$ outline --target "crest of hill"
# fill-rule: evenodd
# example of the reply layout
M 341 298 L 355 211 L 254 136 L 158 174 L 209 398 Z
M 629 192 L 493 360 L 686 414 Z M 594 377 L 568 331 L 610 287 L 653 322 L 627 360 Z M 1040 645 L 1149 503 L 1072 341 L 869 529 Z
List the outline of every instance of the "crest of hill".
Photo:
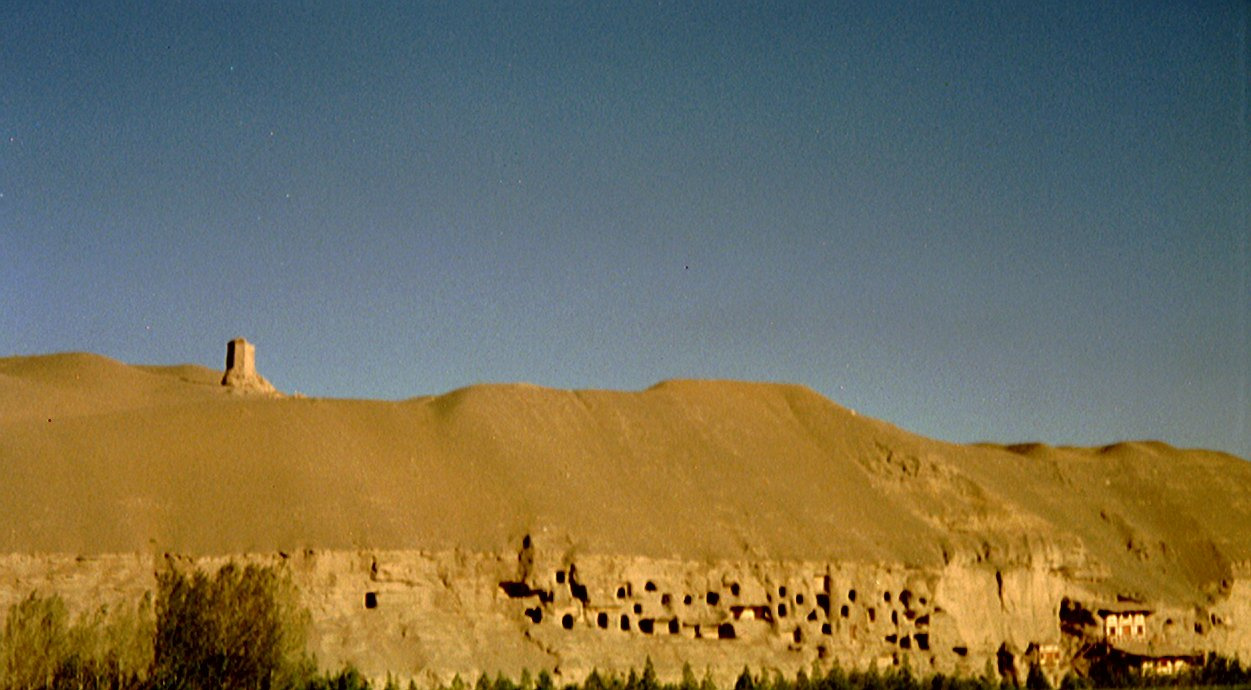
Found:
M 220 373 L 204 367 L 190 364 L 170 366 L 131 366 L 110 358 L 90 353 L 72 352 L 47 355 L 0 358 L 0 424 L 25 419 L 42 419 L 113 412 L 154 404 L 176 404 L 214 393 Z
M 234 396 L 218 384 L 221 373 L 197 366 L 137 367 L 89 354 L 0 359 L 0 525 L 0 551 L 89 553 L 163 550 L 207 554 L 323 548 L 513 549 L 523 534 L 539 534 L 569 550 L 689 558 L 839 559 L 938 565 L 960 558 L 1032 564 L 1105 574 L 1119 590 L 1192 601 L 1228 575 L 1233 563 L 1251 561 L 1251 465 L 1229 455 L 1132 442 L 1096 449 L 966 446 L 930 440 L 855 413 L 802 386 L 728 381 L 667 381 L 640 392 L 557 390 L 522 384 L 482 385 L 400 402 Z

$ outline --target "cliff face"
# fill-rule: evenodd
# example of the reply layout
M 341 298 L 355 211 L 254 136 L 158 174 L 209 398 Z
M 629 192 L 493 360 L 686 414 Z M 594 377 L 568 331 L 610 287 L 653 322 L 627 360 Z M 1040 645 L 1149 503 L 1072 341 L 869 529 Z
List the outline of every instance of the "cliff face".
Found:
M 0 609 L 13 605 L 31 591 L 58 592 L 79 612 L 134 605 L 155 590 L 155 573 L 166 567 L 213 569 L 230 560 L 260 561 L 284 569 L 292 575 L 311 618 L 310 650 L 326 670 L 352 664 L 374 679 L 392 675 L 430 685 L 487 674 L 550 671 L 559 682 L 581 682 L 589 672 L 640 669 L 649 659 L 663 679 L 677 679 L 685 663 L 729 686 L 742 668 L 775 669 L 789 675 L 821 665 L 866 668 L 905 665 L 917 673 L 936 672 L 980 675 L 990 669 L 1022 681 L 1029 664 L 1037 661 L 1055 681 L 1071 668 L 1099 630 L 1074 630 L 1098 620 L 1090 617 L 1111 599 L 1045 564 L 1004 568 L 973 562 L 924 567 L 882 563 L 742 560 L 708 561 L 583 554 L 534 546 L 512 554 L 406 551 L 305 551 L 300 553 L 197 558 L 141 555 L 0 557 Z M 1155 649 L 1205 650 L 1246 659 L 1251 648 L 1249 579 L 1238 579 L 1228 595 L 1198 608 L 1153 603 L 1141 640 Z
M 558 669 L 573 680 L 593 668 L 639 666 L 649 655 L 662 672 L 676 672 L 684 661 L 726 676 L 748 664 L 792 669 L 826 659 L 848 664 L 909 663 L 915 669 L 970 670 L 1072 654 L 1099 621 L 1081 614 L 1121 600 L 1152 610 L 1143 639 L 1250 656 L 1251 463 L 1220 453 L 1175 449 L 1159 443 L 1124 443 L 1097 449 L 952 445 L 925 439 L 847 410 L 802 387 L 731 382 L 671 381 L 637 393 L 549 390 L 526 385 L 482 386 L 400 402 L 248 397 L 222 390 L 219 373 L 196 367 L 133 367 L 89 354 L 0 359 L 0 554 L 0 607 L 36 588 L 63 590 L 82 605 L 111 596 L 141 596 L 168 551 L 210 564 L 230 555 L 269 553 L 297 576 L 314 617 L 314 648 L 326 666 L 352 661 L 370 671 L 441 677 L 481 670 Z M 118 584 L 115 572 L 150 573 L 136 585 Z

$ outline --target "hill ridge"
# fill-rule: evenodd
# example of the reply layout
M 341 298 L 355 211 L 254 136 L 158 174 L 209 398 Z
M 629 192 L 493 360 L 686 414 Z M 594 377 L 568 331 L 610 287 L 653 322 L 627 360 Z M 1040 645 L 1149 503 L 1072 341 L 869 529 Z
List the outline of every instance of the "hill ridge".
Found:
M 208 554 L 317 548 L 510 549 L 520 534 L 542 528 L 589 552 L 704 558 L 835 559 L 934 565 L 953 560 L 1044 564 L 1048 567 L 1107 571 L 1120 588 L 1189 601 L 1251 557 L 1251 464 L 1224 453 L 1174 448 L 1160 442 L 1122 442 L 1088 450 L 1033 444 L 956 444 L 929 439 L 848 409 L 800 384 L 671 378 L 639 391 L 567 390 L 524 384 L 478 384 L 401 401 L 238 397 L 211 383 L 220 373 L 196 365 L 137 366 L 89 353 L 0 358 L 0 525 L 0 552 L 104 553 L 161 550 Z

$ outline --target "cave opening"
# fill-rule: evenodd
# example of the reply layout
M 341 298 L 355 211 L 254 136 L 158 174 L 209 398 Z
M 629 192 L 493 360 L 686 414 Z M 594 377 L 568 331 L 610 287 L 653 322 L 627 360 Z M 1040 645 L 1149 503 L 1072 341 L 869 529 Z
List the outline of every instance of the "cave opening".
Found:
M 568 571 L 567 581 L 569 585 L 571 596 L 575 599 L 579 601 L 585 606 L 589 603 L 589 599 L 587 587 L 578 581 L 576 567 L 574 564 L 570 564 Z
M 1016 659 L 1014 654 L 1008 648 L 1006 643 L 1002 643 L 996 653 L 997 668 L 1001 676 L 1005 678 L 1015 676 L 1016 666 Z
M 1061 631 L 1065 634 L 1072 636 L 1081 637 L 1085 629 L 1099 626 L 1094 614 L 1080 603 L 1064 596 L 1061 600 L 1058 613 Z

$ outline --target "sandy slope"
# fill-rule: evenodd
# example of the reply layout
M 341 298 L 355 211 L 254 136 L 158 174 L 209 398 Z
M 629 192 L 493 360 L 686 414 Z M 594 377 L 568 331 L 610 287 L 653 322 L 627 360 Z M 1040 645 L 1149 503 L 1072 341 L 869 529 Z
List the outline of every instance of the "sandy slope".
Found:
M 528 531 L 584 551 L 686 557 L 847 558 L 932 565 L 951 559 L 1026 562 L 1108 576 L 1123 590 L 1185 600 L 1220 586 L 1237 562 L 1251 562 L 1251 464 L 1220 452 L 1179 450 L 1157 443 L 1127 443 L 1100 449 L 961 446 L 932 441 L 851 412 L 802 387 L 717 381 L 669 381 L 642 392 L 562 391 L 523 385 L 476 386 L 433 397 L 394 402 L 255 397 L 230 393 L 219 385 L 220 372 L 194 366 L 136 367 L 87 353 L 0 359 L 0 551 L 87 553 L 158 550 L 204 553 L 356 547 L 497 550 L 513 548 Z

